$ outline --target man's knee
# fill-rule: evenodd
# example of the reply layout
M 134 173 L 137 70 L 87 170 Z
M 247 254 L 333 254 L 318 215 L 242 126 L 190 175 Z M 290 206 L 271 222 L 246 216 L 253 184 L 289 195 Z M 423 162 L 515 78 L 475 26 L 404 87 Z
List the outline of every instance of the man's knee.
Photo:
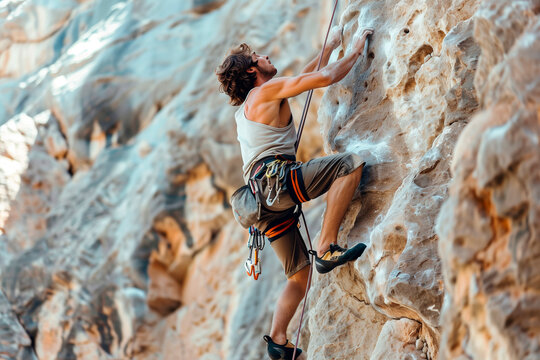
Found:
M 290 282 L 296 286 L 300 287 L 304 292 L 306 289 L 309 277 L 309 274 L 310 266 L 308 265 L 303 268 L 291 276 L 288 280 Z
M 361 165 L 356 168 L 353 172 L 353 173 L 358 180 L 359 181 L 362 175 L 362 173 L 365 163 L 362 163 Z
M 364 164 L 362 164 L 358 166 L 353 170 L 351 171 L 346 175 L 342 178 L 346 179 L 351 182 L 354 183 L 358 184 L 359 183 L 362 176 L 362 172 L 363 170 Z
M 351 152 L 347 152 L 349 153 L 345 153 L 342 159 L 342 165 L 341 174 L 351 179 L 356 178 L 361 176 L 362 170 L 365 164 L 365 163 L 360 156 Z

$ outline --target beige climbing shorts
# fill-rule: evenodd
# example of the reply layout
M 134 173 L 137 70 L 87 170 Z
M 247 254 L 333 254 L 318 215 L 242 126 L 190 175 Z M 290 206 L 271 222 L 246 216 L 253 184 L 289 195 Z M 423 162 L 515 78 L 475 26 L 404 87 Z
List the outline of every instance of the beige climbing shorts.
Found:
M 294 212 L 297 204 L 316 198 L 327 192 L 334 181 L 338 178 L 349 174 L 365 164 L 359 156 L 353 153 L 341 153 L 324 157 L 313 159 L 305 163 L 294 162 L 286 166 L 285 170 L 286 176 L 282 180 L 280 186 L 276 186 L 275 179 L 268 178 L 264 174 L 258 178 L 257 183 L 260 190 L 260 198 L 262 205 L 260 220 L 255 223 L 255 227 L 263 232 L 269 238 L 271 245 L 281 262 L 286 276 L 289 278 L 306 266 L 310 264 L 307 249 L 296 223 L 281 235 L 278 230 L 284 228 L 283 223 L 294 217 Z M 257 162 L 252 169 L 257 169 Z

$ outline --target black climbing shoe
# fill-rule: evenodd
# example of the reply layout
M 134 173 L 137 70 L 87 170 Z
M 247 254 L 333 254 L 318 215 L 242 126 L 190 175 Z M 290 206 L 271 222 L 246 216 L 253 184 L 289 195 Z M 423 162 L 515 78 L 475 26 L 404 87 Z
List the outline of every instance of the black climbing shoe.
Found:
M 271 359 L 276 360 L 293 360 L 294 345 L 287 340 L 285 344 L 281 345 L 274 343 L 270 336 L 264 334 L 263 338 L 267 343 L 267 352 Z M 296 355 L 294 360 L 296 360 L 302 352 L 301 348 L 296 348 Z
M 332 270 L 336 267 L 345 264 L 346 262 L 353 261 L 360 257 L 364 251 L 367 245 L 360 243 L 349 249 L 345 249 L 336 244 L 330 244 L 330 249 L 324 253 L 322 257 L 318 257 L 316 251 L 310 250 L 311 254 L 315 255 L 315 263 L 317 271 L 322 274 L 327 273 Z

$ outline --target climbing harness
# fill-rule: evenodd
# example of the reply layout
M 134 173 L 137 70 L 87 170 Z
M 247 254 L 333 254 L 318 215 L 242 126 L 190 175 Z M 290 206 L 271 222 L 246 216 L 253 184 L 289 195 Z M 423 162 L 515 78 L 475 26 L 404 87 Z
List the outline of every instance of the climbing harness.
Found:
M 264 176 L 268 182 L 270 190 L 266 200 L 267 206 L 271 206 L 277 201 L 279 204 L 279 196 L 282 189 L 282 184 L 285 180 L 287 166 L 296 162 L 293 157 L 279 156 L 272 156 L 262 160 L 248 181 L 249 188 L 256 202 L 257 209 L 256 220 L 260 220 L 262 207 L 260 199 L 260 189 L 257 180 Z M 270 223 L 264 233 L 259 230 L 253 225 L 249 226 L 249 237 L 247 245 L 249 250 L 249 255 L 244 265 L 248 276 L 253 276 L 256 281 L 262 272 L 261 261 L 258 253 L 263 250 L 266 237 L 270 242 L 291 230 L 293 226 L 298 224 L 298 212 L 294 212 L 291 217 L 281 218 Z M 235 209 L 235 216 L 239 218 L 238 209 Z M 235 199 L 241 199 L 240 193 Z M 273 190 L 276 194 L 271 199 Z M 244 216 L 248 218 L 252 219 L 252 217 Z M 244 200 L 243 204 L 247 203 Z

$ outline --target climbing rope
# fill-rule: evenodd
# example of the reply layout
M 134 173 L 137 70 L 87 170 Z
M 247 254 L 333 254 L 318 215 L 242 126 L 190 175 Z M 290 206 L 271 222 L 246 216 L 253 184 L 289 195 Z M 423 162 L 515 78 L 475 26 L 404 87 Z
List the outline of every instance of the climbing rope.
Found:
M 308 278 L 308 282 L 304 296 L 303 305 L 298 328 L 292 360 L 296 359 L 296 355 L 305 309 L 307 301 L 307 297 L 310 289 L 314 260 L 314 256 L 311 254 L 310 267 Z M 299 130 L 297 134 L 297 138 L 295 144 L 295 152 L 297 152 L 307 116 L 308 109 L 311 101 L 313 90 L 309 90 L 299 126 Z M 336 0 L 334 6 L 331 18 L 328 27 L 316 71 L 320 70 L 321 65 L 327 41 L 336 11 L 338 3 L 338 0 Z M 306 221 L 302 210 L 301 215 L 308 239 L 310 250 L 313 250 L 311 241 Z
M 311 284 L 312 275 L 313 269 L 314 256 L 311 254 L 311 260 L 310 269 L 308 277 L 308 281 L 304 298 L 302 310 L 297 333 L 297 337 L 295 343 L 295 347 L 292 358 L 295 359 L 296 357 L 296 353 L 298 345 L 303 319 L 305 311 L 306 301 L 307 303 L 307 297 Z M 313 250 L 310 236 L 309 232 L 303 211 L 300 212 L 304 226 L 307 236 L 309 242 L 310 250 Z
M 301 119 L 299 126 L 299 130 L 297 134 L 297 138 L 295 144 L 295 151 L 297 151 L 304 127 L 308 109 L 309 108 L 313 92 L 313 89 L 308 91 L 307 99 L 303 111 Z M 321 67 L 324 52 L 329 34 L 333 21 L 335 14 L 337 8 L 338 0 L 336 0 L 334 6 L 331 18 L 329 24 L 319 59 L 316 71 L 320 70 L 320 65 Z

